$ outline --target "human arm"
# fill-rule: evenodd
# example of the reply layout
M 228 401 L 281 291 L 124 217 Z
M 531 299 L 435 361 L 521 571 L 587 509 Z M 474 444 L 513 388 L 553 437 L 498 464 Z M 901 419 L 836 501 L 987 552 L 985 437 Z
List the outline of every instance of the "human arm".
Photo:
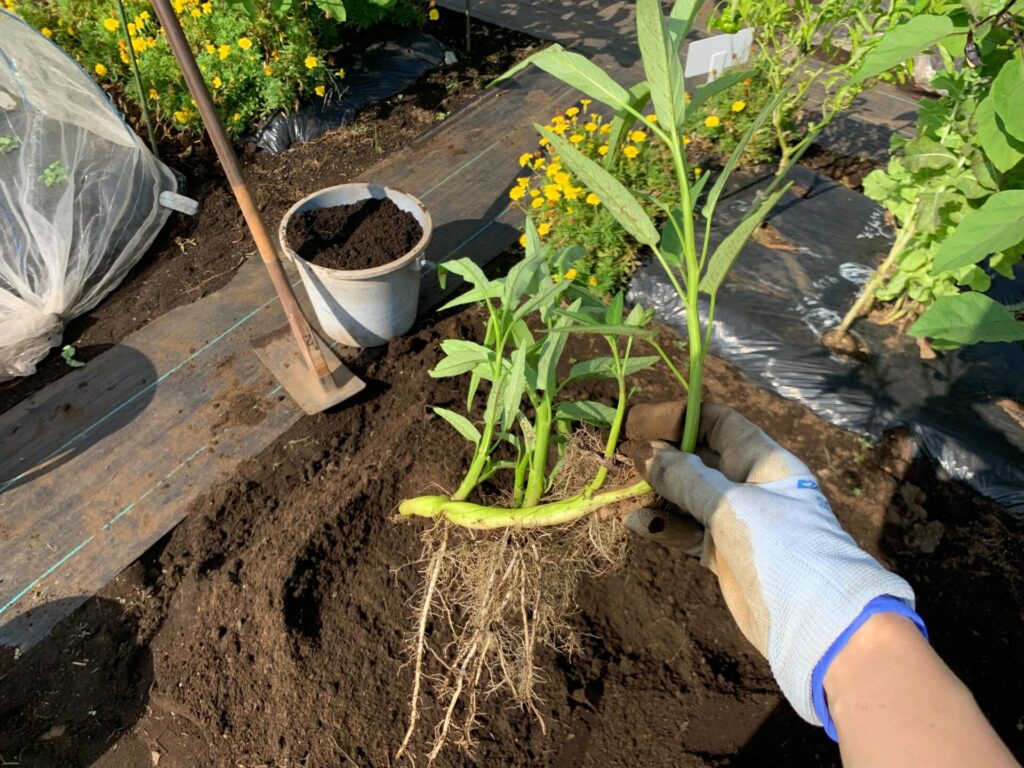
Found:
M 718 576 L 723 595 L 742 632 L 768 660 L 785 696 L 803 718 L 838 736 L 846 766 L 965 765 L 1016 765 L 968 693 L 928 645 L 910 586 L 863 551 L 840 527 L 808 468 L 734 410 L 707 404 L 702 415 L 698 455 L 684 455 L 668 443 L 647 439 L 656 435 L 676 442 L 682 407 L 678 403 L 635 408 L 627 424 L 630 455 L 658 493 L 690 514 L 690 518 L 647 509 L 626 521 L 631 529 L 658 540 L 671 531 L 673 542 L 695 554 Z

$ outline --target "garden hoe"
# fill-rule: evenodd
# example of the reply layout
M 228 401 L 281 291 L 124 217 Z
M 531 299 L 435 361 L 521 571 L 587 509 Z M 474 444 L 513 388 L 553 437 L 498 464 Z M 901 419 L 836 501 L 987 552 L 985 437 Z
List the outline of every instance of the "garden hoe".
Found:
M 194 100 L 260 255 L 266 267 L 287 319 L 289 327 L 259 339 L 254 346 L 257 356 L 308 415 L 318 413 L 347 399 L 364 389 L 365 383 L 344 366 L 326 343 L 313 331 L 300 307 L 281 263 L 277 247 L 270 237 L 243 177 L 238 160 L 225 133 L 189 45 L 168 0 L 152 0 L 152 4 Z

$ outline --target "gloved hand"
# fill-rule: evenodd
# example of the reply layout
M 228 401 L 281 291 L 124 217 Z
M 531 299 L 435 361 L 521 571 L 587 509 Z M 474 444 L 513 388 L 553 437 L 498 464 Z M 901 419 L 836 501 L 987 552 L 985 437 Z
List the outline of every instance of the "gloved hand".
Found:
M 924 631 L 920 618 L 913 612 L 914 594 L 907 581 L 887 571 L 841 529 L 809 468 L 738 413 L 726 407 L 703 404 L 697 455 L 682 453 L 663 439 L 680 442 L 684 403 L 634 407 L 627 420 L 627 452 L 657 493 L 690 514 L 705 529 L 698 550 L 696 528 L 690 528 L 689 548 L 700 553 L 702 563 L 717 575 L 726 602 L 744 636 L 766 657 L 784 694 L 804 720 L 821 725 L 836 739 L 822 688 L 828 664 L 862 623 L 872 614 L 890 610 L 910 617 Z M 667 530 L 675 541 L 688 542 L 679 532 L 684 523 L 656 511 L 642 510 L 626 520 L 630 529 L 659 540 Z

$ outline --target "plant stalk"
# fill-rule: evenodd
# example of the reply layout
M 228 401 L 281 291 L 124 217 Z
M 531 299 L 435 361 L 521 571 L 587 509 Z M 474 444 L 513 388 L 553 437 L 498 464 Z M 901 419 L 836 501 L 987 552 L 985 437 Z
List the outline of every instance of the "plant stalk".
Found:
M 535 421 L 535 442 L 533 455 L 523 503 L 527 508 L 537 505 L 544 493 L 546 484 L 548 451 L 550 442 L 550 436 L 552 417 L 552 407 L 550 395 L 546 395 L 537 406 Z
M 142 80 L 140 71 L 128 27 L 127 16 L 123 0 L 117 0 L 117 9 L 122 33 L 127 49 L 127 54 L 132 69 L 135 86 L 138 92 L 140 106 L 142 115 L 147 131 L 150 147 L 155 157 L 159 160 L 159 152 L 156 141 L 154 127 L 150 115 L 150 109 L 147 95 Z

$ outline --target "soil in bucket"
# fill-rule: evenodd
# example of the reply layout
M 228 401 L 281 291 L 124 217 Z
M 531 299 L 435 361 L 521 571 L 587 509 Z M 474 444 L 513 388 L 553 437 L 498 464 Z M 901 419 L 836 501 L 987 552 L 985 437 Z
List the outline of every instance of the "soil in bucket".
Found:
M 389 198 L 377 199 L 372 198 L 353 204 L 304 211 L 293 217 L 288 228 L 288 240 L 298 255 L 308 261 L 330 269 L 353 270 L 369 269 L 387 264 L 404 256 L 418 243 L 422 235 L 422 228 L 411 214 L 400 209 Z

